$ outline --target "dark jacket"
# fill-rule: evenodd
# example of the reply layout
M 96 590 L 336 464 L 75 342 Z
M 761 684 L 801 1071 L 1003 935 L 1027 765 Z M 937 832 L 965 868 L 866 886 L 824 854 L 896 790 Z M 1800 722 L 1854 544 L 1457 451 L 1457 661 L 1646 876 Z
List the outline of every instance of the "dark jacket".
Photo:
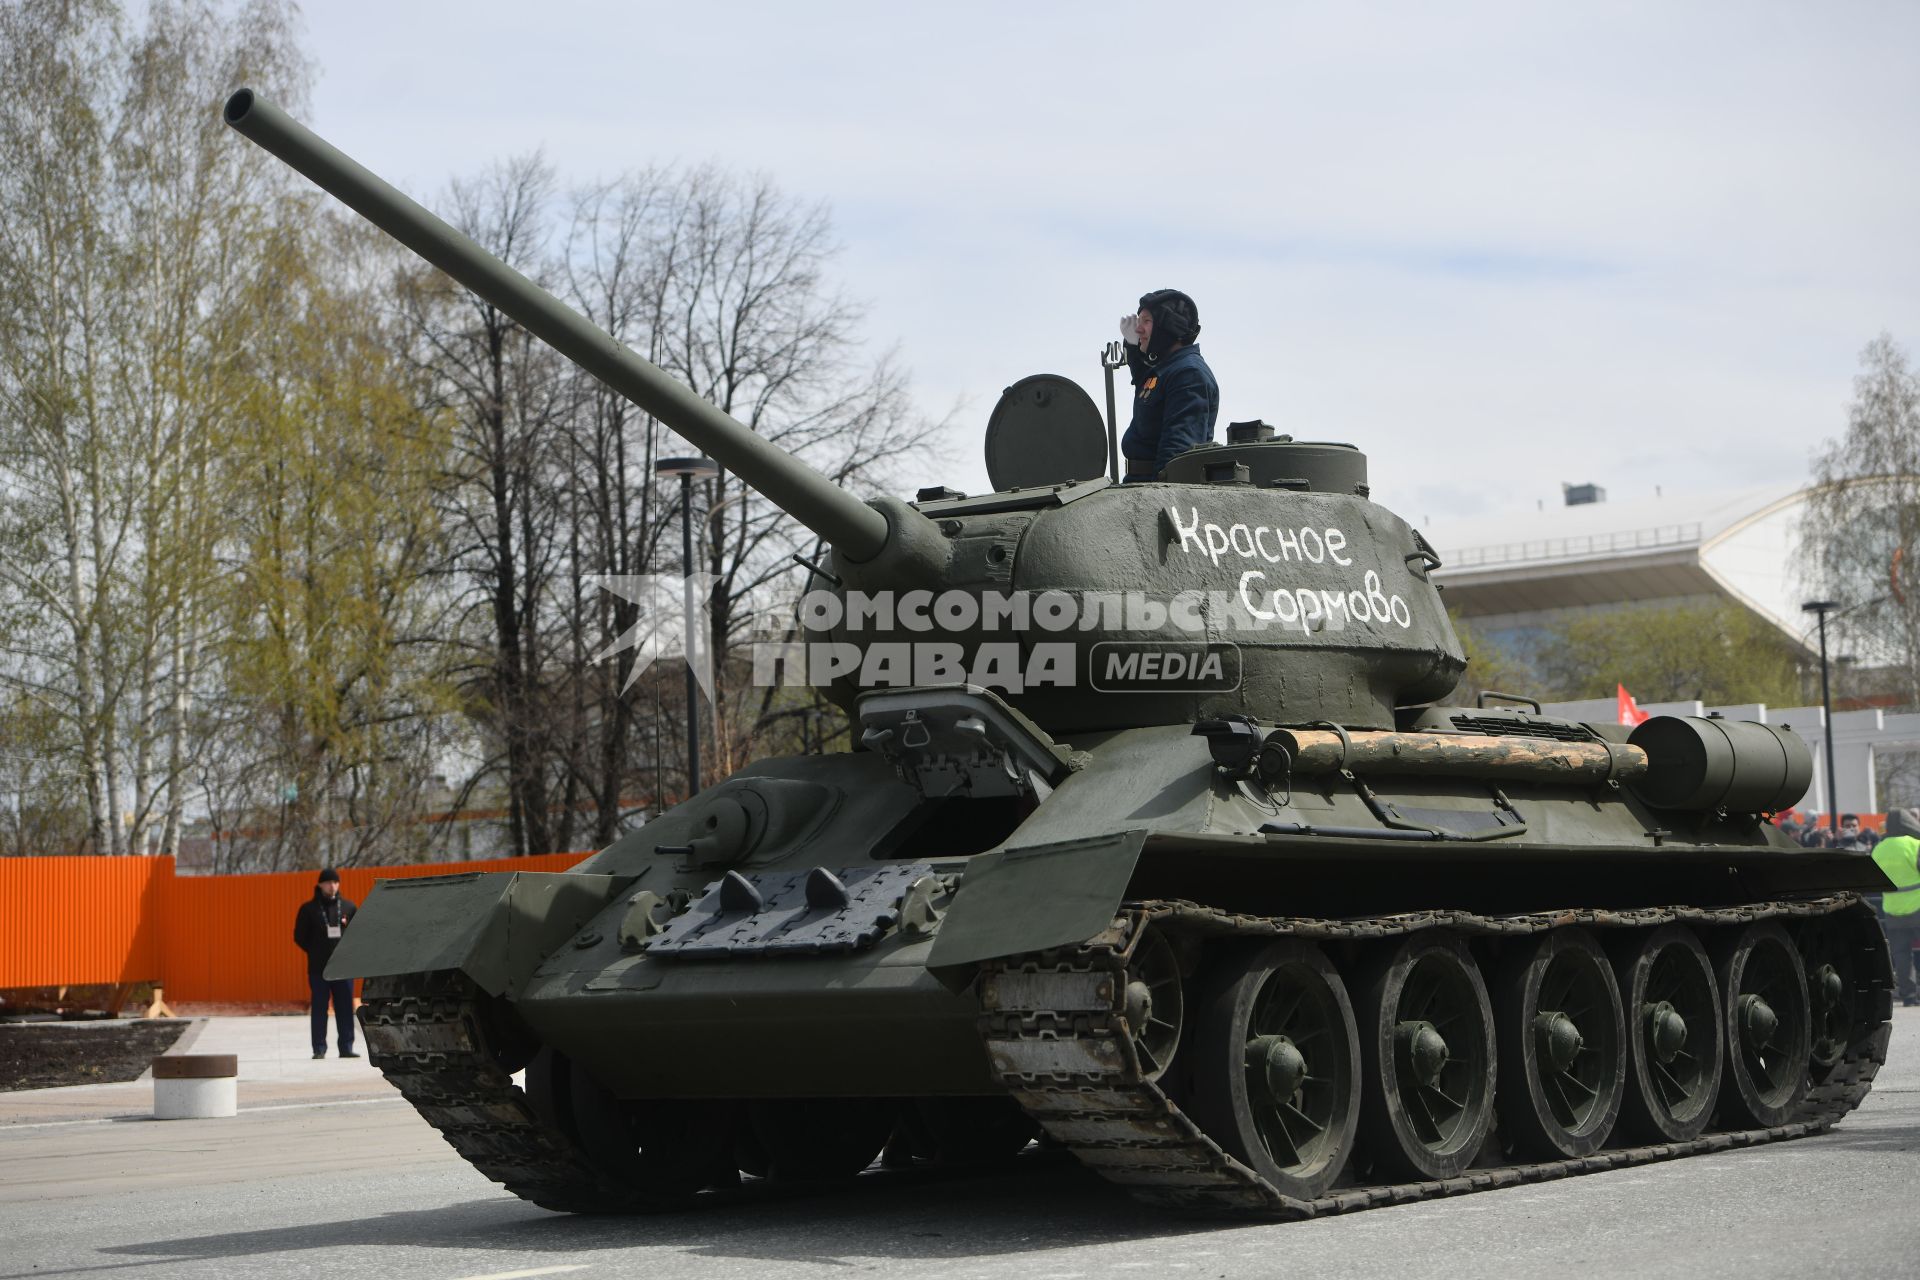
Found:
M 1219 386 L 1196 345 L 1184 347 L 1150 364 L 1137 346 L 1129 345 L 1126 350 L 1135 391 L 1133 418 L 1122 440 L 1122 453 L 1133 463 L 1151 463 L 1153 476 L 1157 477 L 1173 457 L 1192 447 L 1212 440 L 1219 409 Z
M 311 900 L 298 909 L 294 931 L 294 941 L 307 954 L 309 971 L 316 972 L 323 970 L 338 944 L 339 940 L 328 936 L 328 925 L 338 923 L 344 929 L 358 910 L 352 901 L 340 895 L 329 902 L 316 885 Z

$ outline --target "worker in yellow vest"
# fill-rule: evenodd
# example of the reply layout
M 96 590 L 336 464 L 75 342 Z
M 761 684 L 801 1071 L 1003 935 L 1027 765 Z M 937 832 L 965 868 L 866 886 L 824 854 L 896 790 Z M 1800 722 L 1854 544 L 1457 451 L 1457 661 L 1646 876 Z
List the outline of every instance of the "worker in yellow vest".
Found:
M 1889 810 L 1886 825 L 1887 836 L 1873 848 L 1873 859 L 1895 888 L 1880 898 L 1881 921 L 1889 941 L 1897 990 L 1904 1006 L 1920 1005 L 1920 991 L 1916 987 L 1913 947 L 1920 934 L 1920 838 L 1920 809 Z

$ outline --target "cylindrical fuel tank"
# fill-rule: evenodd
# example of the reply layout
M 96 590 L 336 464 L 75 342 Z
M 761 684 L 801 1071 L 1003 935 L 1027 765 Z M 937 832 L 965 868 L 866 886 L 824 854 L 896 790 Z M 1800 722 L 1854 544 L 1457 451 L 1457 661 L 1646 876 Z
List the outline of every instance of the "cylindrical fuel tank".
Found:
M 1628 741 L 1647 753 L 1648 771 L 1628 784 L 1639 797 L 1653 807 L 1677 810 L 1724 810 L 1737 813 L 1775 812 L 1790 807 L 1805 795 L 1812 778 L 1812 754 L 1804 741 L 1791 731 L 1758 722 L 1696 717 L 1656 716 L 1635 727 Z

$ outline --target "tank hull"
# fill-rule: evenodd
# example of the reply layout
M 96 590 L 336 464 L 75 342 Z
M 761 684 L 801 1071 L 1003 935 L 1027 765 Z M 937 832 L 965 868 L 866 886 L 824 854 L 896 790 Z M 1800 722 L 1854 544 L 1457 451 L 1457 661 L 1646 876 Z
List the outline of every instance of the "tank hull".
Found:
M 1005 1093 L 979 1037 L 978 975 L 982 964 L 1096 936 L 1132 903 L 1187 902 L 1239 917 L 1355 921 L 1451 912 L 1488 919 L 1559 912 L 1718 911 L 1877 889 L 1884 883 L 1869 856 L 1795 847 L 1760 823 L 1708 816 L 1678 835 L 1621 789 L 1510 783 L 1501 793 L 1525 824 L 1498 840 L 1409 840 L 1381 827 L 1349 779 L 1299 786 L 1271 813 L 1220 779 L 1192 733 L 1151 727 L 1096 739 L 1086 763 L 990 848 L 967 856 L 952 802 L 929 801 L 872 754 L 764 761 L 562 876 L 482 876 L 384 886 L 371 897 L 333 972 L 366 977 L 467 969 L 542 1042 L 568 1054 L 621 1099 L 968 1096 Z M 751 881 L 771 884 L 817 866 L 852 884 L 873 865 L 910 865 L 959 885 L 940 897 L 935 929 L 918 937 L 895 928 L 863 948 L 834 954 L 768 952 L 747 926 L 742 941 L 684 957 L 640 947 L 628 924 L 641 895 L 686 901 L 711 892 L 723 873 L 679 843 L 742 798 L 756 813 L 733 865 Z M 1384 775 L 1365 780 L 1372 804 L 1437 821 L 1497 812 L 1484 780 Z M 526 947 L 521 973 L 501 973 L 502 933 L 476 926 L 499 902 L 520 912 L 510 933 Z M 439 916 L 461 923 L 456 945 L 433 944 L 432 893 L 448 899 Z M 965 837 L 985 841 L 998 831 L 989 824 Z
M 609 972 L 593 968 L 542 972 L 515 1005 L 537 1036 L 580 1062 L 619 1096 L 633 1098 L 777 1098 L 803 1096 L 933 1096 L 999 1094 L 977 1032 L 978 1002 L 943 985 L 925 967 L 931 943 L 923 941 L 850 958 L 767 959 L 698 964 L 647 960 Z
M 541 1041 L 564 1050 L 623 1098 L 903 1097 L 1002 1093 L 979 1038 L 979 1002 L 971 990 L 953 991 L 930 967 L 933 942 L 888 943 L 856 956 L 795 959 L 759 957 L 703 962 L 634 959 L 609 963 L 590 949 L 562 954 L 543 967 L 513 1004 Z M 1838 879 L 1859 890 L 1876 888 L 1870 865 L 1819 863 L 1783 849 L 1693 851 L 1684 858 L 1650 849 L 1536 846 L 1449 857 L 1444 868 L 1409 856 L 1405 845 L 1371 849 L 1329 848 L 1330 840 L 1301 837 L 1281 846 L 1161 839 L 1144 843 L 1123 903 L 1194 902 L 1245 917 L 1359 921 L 1440 911 L 1497 919 L 1552 911 L 1735 910 L 1751 904 L 1829 895 Z

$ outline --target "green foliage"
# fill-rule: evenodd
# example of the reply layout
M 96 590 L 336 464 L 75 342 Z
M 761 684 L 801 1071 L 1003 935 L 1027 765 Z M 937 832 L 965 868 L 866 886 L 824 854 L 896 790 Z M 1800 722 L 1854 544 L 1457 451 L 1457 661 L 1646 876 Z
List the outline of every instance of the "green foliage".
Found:
M 0 13 L 0 241 L 0 521 L 0 686 L 50 734 L 44 740 L 87 810 L 91 849 L 134 854 L 176 848 L 201 747 L 217 738 L 196 720 L 208 674 L 203 662 L 220 488 L 210 447 L 235 401 L 232 353 L 273 318 L 249 309 L 244 295 L 261 229 L 287 180 L 270 162 L 234 146 L 213 109 L 224 89 L 249 80 L 274 83 L 298 101 L 307 65 L 291 44 L 291 0 L 251 0 L 240 7 L 203 0 L 155 0 L 128 14 L 113 0 L 16 0 Z
M 112 853 L 188 852 L 192 826 L 214 829 L 214 866 L 230 870 L 411 858 L 436 825 L 418 820 L 435 772 L 467 772 L 458 796 L 506 806 L 517 852 L 574 848 L 611 841 L 639 786 L 663 791 L 688 711 L 709 718 L 709 771 L 721 774 L 770 749 L 816 745 L 837 716 L 751 688 L 724 659 L 714 706 L 623 694 L 619 664 L 593 662 L 604 643 L 638 621 L 595 577 L 680 571 L 678 490 L 652 464 L 687 447 L 660 424 L 347 214 L 222 124 L 217 104 L 235 85 L 258 84 L 300 115 L 311 65 L 298 46 L 295 0 L 0 0 L 0 363 L 0 842 Z M 859 312 L 828 278 L 834 242 L 825 210 L 714 169 L 636 172 L 552 210 L 553 177 L 536 158 L 452 187 L 449 210 L 461 226 L 770 441 L 859 492 L 892 481 L 935 428 L 913 412 L 898 367 L 863 355 Z M 796 524 L 724 474 L 698 491 L 696 562 L 714 574 L 711 649 L 724 658 L 749 636 L 748 619 L 790 573 Z
M 89 817 L 60 719 L 37 700 L 0 687 L 0 856 L 62 855 L 87 852 Z
M 1456 635 L 1468 660 L 1468 664 L 1450 700 L 1461 705 L 1472 705 L 1481 693 L 1489 690 L 1531 696 L 1539 680 L 1528 665 L 1478 634 L 1468 621 L 1450 612 L 1450 618 Z
M 422 408 L 429 395 L 421 374 L 401 356 L 406 344 L 381 324 L 380 283 L 393 268 L 393 252 L 369 230 L 324 217 L 282 228 L 264 254 L 264 268 L 253 284 L 278 318 L 247 349 L 239 411 L 219 447 L 227 502 L 223 554 L 231 566 L 220 591 L 225 691 L 242 711 L 235 727 L 252 747 L 242 772 L 249 819 L 267 818 L 294 861 L 354 861 L 359 845 L 392 842 L 394 824 L 416 816 L 420 781 L 431 772 L 435 718 L 452 709 L 452 691 L 440 672 L 447 655 L 430 574 L 443 553 L 433 496 L 447 442 L 444 415 Z
M 1909 706 L 1920 702 L 1920 566 L 1920 370 L 1890 334 L 1882 333 L 1864 349 L 1844 433 L 1824 444 L 1815 461 L 1815 483 L 1802 528 L 1806 599 L 1836 599 L 1843 607 L 1833 615 L 1832 650 L 1854 653 L 1864 665 L 1896 675 L 1898 696 Z
M 1693 700 L 1723 704 L 1755 702 L 1792 706 L 1804 701 L 1798 655 L 1768 623 L 1736 604 L 1640 605 L 1570 616 L 1552 626 L 1534 658 L 1550 697 L 1559 701 L 1612 696 L 1622 683 L 1640 703 Z

